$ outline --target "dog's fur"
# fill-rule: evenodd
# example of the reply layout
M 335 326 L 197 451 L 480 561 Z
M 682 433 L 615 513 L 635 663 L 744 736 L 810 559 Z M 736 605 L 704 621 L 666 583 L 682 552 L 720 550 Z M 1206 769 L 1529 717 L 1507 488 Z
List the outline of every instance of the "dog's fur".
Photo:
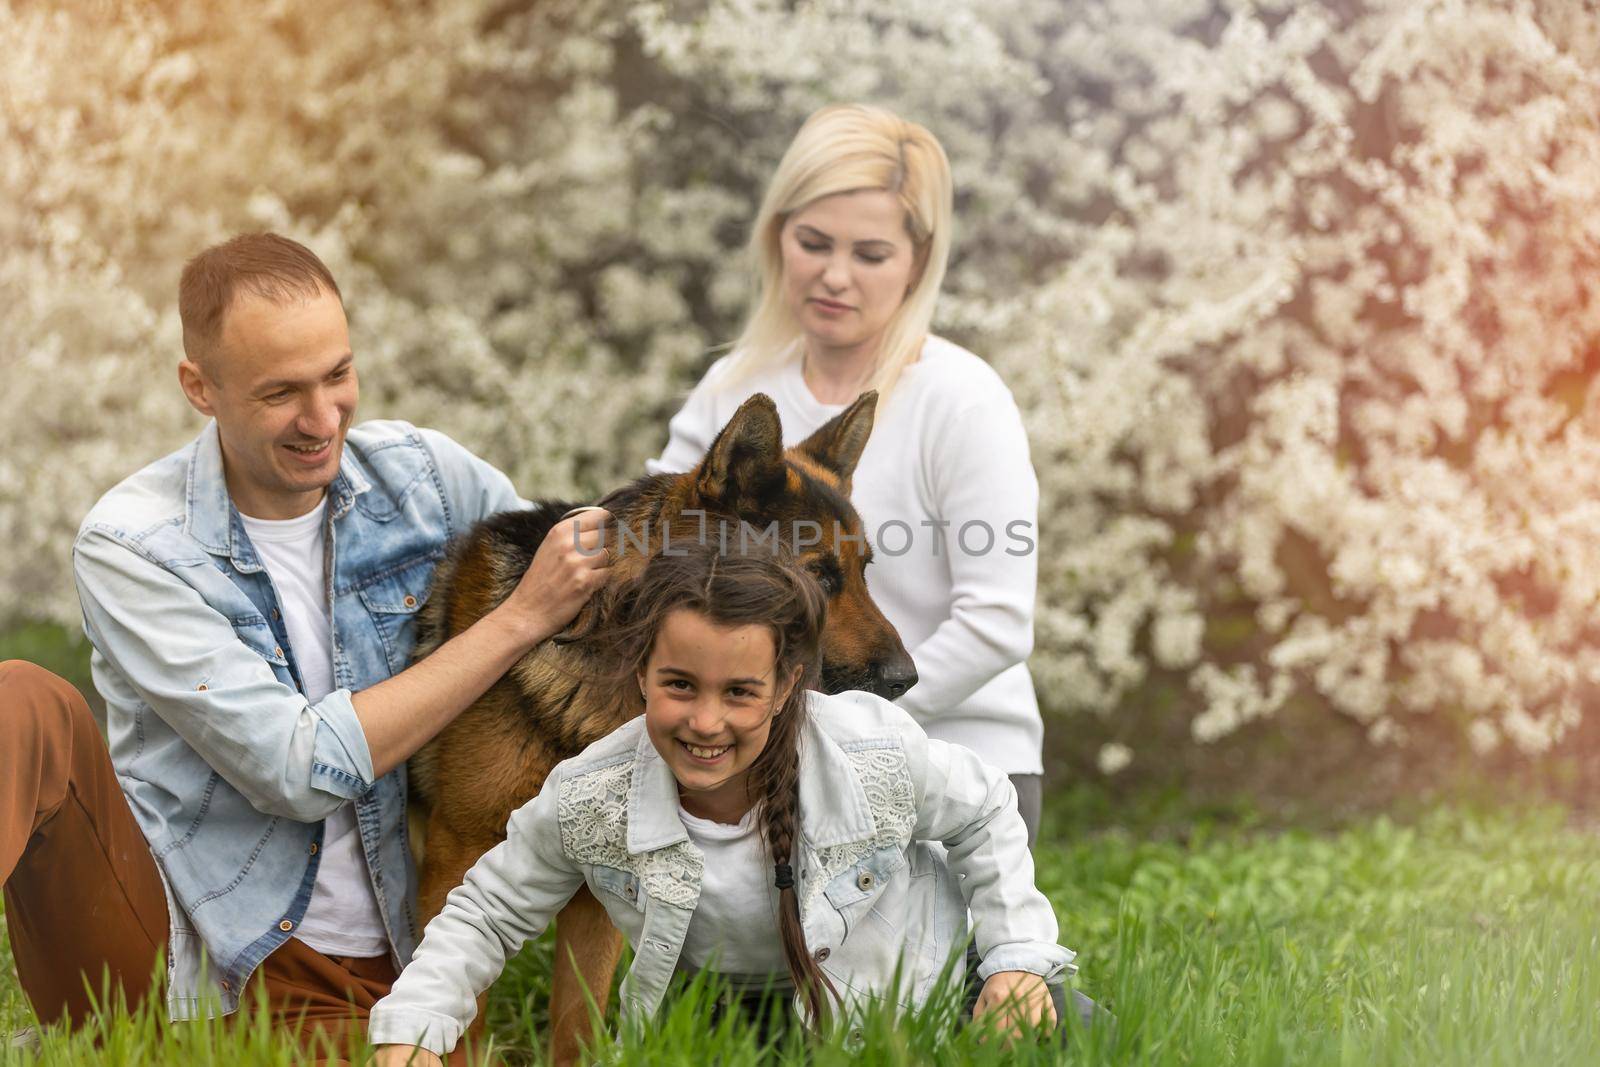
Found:
M 607 589 L 635 578 L 666 536 L 679 545 L 716 532 L 721 521 L 736 534 L 741 520 L 760 532 L 775 520 L 785 537 L 800 522 L 809 541 L 814 528 L 820 541 L 797 553 L 830 596 L 823 650 L 823 686 L 829 690 L 868 689 L 893 698 L 915 683 L 915 671 L 898 635 L 868 595 L 863 571 L 870 557 L 860 518 L 849 502 L 851 476 L 871 432 L 876 396 L 869 392 L 801 444 L 784 451 L 775 405 L 758 393 L 740 407 L 693 472 L 643 478 L 599 502 L 637 537 L 648 527 L 648 552 L 610 535 Z M 423 922 L 440 912 L 446 895 L 480 856 L 503 839 L 510 813 L 536 795 L 553 766 L 642 712 L 642 699 L 634 686 L 605 686 L 584 670 L 582 644 L 557 639 L 535 648 L 409 763 L 412 796 L 426 811 L 426 840 L 419 899 Z M 486 615 L 513 590 L 549 530 L 574 504 L 546 501 L 528 511 L 503 513 L 481 522 L 457 542 L 440 565 L 420 622 L 418 656 L 424 655 Z M 552 1050 L 557 1063 L 573 1062 L 589 1033 L 587 993 L 603 1010 L 622 944 L 597 901 L 583 889 L 558 916 L 555 975 L 551 1007 Z M 604 633 L 607 598 L 601 592 L 580 613 L 569 632 Z

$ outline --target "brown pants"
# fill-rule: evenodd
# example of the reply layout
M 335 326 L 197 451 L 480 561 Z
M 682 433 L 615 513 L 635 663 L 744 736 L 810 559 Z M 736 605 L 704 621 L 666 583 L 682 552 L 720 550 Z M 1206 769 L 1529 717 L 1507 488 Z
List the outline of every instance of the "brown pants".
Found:
M 0 880 L 4 886 L 5 919 L 21 984 L 41 1022 L 67 1020 L 77 1029 L 94 1011 L 87 988 L 120 987 L 131 1008 L 162 992 L 151 985 L 157 956 L 167 943 L 168 908 L 158 869 L 116 779 L 105 743 L 81 695 L 64 680 L 28 662 L 0 662 Z M 365 1030 L 369 1011 L 397 978 L 388 957 L 361 959 L 325 956 L 293 938 L 267 957 L 247 984 L 242 1001 L 248 1010 L 261 986 L 274 1020 L 308 1046 L 319 1032 L 338 1049 Z M 460 1049 L 451 1062 L 466 1062 Z

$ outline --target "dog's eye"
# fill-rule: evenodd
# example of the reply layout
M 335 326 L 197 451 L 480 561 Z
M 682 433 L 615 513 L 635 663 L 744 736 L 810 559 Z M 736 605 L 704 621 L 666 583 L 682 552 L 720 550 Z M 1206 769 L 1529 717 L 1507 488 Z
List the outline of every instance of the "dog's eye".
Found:
M 817 580 L 825 595 L 831 597 L 837 595 L 842 589 L 843 583 L 842 576 L 837 563 L 833 558 L 829 557 L 815 561 L 808 565 L 808 570 Z

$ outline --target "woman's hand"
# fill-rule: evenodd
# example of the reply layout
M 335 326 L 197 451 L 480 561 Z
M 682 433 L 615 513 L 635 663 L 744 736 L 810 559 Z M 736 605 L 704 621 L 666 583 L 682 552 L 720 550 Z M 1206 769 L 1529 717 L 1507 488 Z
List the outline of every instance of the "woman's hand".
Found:
M 418 1046 L 391 1044 L 379 1046 L 372 1062 L 372 1067 L 443 1067 L 443 1059 L 438 1055 Z
M 1008 1041 L 1021 1033 L 1022 1024 L 1026 1023 L 1037 1029 L 1052 1030 L 1057 1021 L 1055 1011 L 1047 985 L 1041 976 L 1026 971 L 1002 971 L 991 975 L 984 984 L 974 1007 L 974 1021 L 987 1018 L 992 1021 L 997 1031 L 1005 1035 Z

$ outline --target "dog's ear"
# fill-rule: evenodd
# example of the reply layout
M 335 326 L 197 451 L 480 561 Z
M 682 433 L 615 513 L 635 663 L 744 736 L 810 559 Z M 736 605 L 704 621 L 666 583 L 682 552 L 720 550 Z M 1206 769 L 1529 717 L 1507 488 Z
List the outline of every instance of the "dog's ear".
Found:
M 774 402 L 767 395 L 758 393 L 746 400 L 718 434 L 694 475 L 695 492 L 703 502 L 719 504 L 737 516 L 760 513 L 783 492 L 787 475 L 783 457 L 781 425 Z
M 869 439 L 874 424 L 877 396 L 876 390 L 863 393 L 845 410 L 826 423 L 795 448 L 837 476 L 841 480 L 843 492 L 848 496 L 852 475 Z

